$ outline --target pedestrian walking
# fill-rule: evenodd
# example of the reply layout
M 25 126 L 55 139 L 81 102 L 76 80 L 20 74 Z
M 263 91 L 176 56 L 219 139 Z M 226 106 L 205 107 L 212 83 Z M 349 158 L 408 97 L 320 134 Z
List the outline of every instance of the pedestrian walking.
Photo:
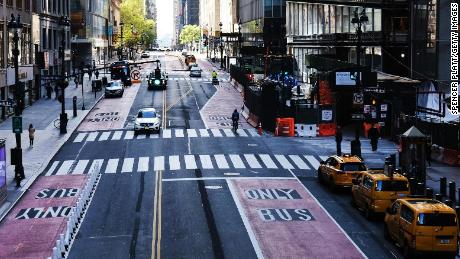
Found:
M 337 154 L 339 157 L 342 153 L 341 152 L 341 148 L 342 136 L 343 138 L 342 134 L 342 131 L 340 126 L 337 126 L 336 131 L 335 137 L 336 145 Z
M 54 89 L 56 97 L 55 97 L 57 101 L 59 94 L 59 89 L 57 84 L 55 84 Z
M 50 99 L 51 99 L 52 93 L 52 88 L 48 83 L 46 87 L 47 98 Z
M 429 139 L 427 139 L 426 144 L 426 160 L 428 164 L 428 167 L 431 167 L 431 147 L 432 147 L 431 143 Z
M 35 129 L 31 123 L 29 126 L 28 132 L 29 132 L 30 147 L 34 147 L 33 146 L 34 141 Z
M 377 129 L 375 124 L 373 123 L 371 128 L 369 129 L 368 134 L 369 138 L 371 139 L 371 143 L 372 151 L 377 151 L 377 148 L 379 136 L 380 135 L 378 129 Z

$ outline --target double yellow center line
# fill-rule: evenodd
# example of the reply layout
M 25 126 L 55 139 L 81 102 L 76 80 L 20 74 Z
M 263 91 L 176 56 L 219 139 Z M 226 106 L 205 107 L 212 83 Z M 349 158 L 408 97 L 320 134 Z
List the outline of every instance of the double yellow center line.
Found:
M 162 116 L 162 120 L 163 118 L 162 125 L 163 129 L 166 129 L 167 127 L 167 121 L 166 117 L 167 113 L 166 94 L 166 90 L 164 90 L 163 93 L 163 99 Z
M 152 252 L 151 259 L 161 259 L 161 227 L 162 205 L 162 175 L 163 171 L 156 171 L 155 178 L 155 183 L 154 206 L 153 222 L 152 233 Z

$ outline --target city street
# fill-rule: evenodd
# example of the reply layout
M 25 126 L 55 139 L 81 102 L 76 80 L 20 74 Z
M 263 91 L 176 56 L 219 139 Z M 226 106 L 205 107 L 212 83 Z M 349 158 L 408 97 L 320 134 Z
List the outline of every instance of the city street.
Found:
M 227 82 L 215 87 L 205 79 L 211 77 L 205 72 L 202 81 L 189 79 L 186 72 L 179 70 L 180 64 L 178 57 L 157 53 L 169 76 L 167 91 L 148 91 L 145 80 L 126 89 L 122 99 L 104 99 L 98 103 L 44 171 L 45 176 L 85 174 L 97 163 L 103 174 L 94 197 L 69 254 L 69 258 L 224 258 L 263 258 L 302 257 L 307 254 L 329 258 L 399 258 L 397 248 L 383 240 L 382 223 L 365 220 L 356 209 L 349 206 L 350 199 L 346 191 L 333 194 L 316 182 L 316 170 L 320 160 L 331 153 L 320 139 L 275 138 L 269 135 L 258 135 L 255 129 L 245 126 L 234 135 L 226 123 L 215 123 L 212 119 L 226 119 L 230 114 L 217 114 L 203 118 L 199 112 L 210 104 L 215 112 L 233 110 L 232 104 L 213 102 L 223 88 L 227 91 L 237 91 Z M 136 135 L 132 132 L 133 118 L 141 107 L 155 107 L 162 116 L 163 128 L 160 134 Z M 94 120 L 94 116 L 116 117 L 112 122 Z M 155 65 L 143 66 L 142 74 L 146 74 Z

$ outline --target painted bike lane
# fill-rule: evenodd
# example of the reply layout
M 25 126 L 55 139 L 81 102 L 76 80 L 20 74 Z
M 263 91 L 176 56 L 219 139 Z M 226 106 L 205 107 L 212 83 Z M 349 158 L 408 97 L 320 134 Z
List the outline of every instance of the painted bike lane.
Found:
M 288 179 L 284 180 L 228 180 L 227 182 L 245 224 L 258 258 L 367 258 L 364 254 L 332 218 L 304 186 L 295 179 Z
M 40 177 L 32 187 L 27 192 L 21 200 L 9 214 L 0 226 L 0 258 L 11 258 L 32 259 L 47 258 L 52 255 L 52 250 L 55 245 L 59 235 L 65 232 L 66 224 L 69 215 L 72 209 L 75 205 L 79 194 L 87 180 L 87 175 L 66 175 L 58 176 Z
M 123 97 L 119 98 L 105 98 L 98 103 L 79 126 L 78 131 L 93 131 L 104 130 L 123 129 L 125 122 L 128 117 L 130 109 L 141 86 L 141 84 L 133 84 L 132 86 L 124 89 Z

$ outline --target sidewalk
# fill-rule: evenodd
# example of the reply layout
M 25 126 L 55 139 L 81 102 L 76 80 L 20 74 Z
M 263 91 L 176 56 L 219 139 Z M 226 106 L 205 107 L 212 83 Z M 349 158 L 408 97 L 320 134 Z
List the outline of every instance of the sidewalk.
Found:
M 83 91 L 86 110 L 81 110 L 83 102 L 81 84 L 77 88 L 72 80 L 65 91 L 66 112 L 68 117 L 67 134 L 61 135 L 58 128 L 54 127 L 54 120 L 58 119 L 61 111 L 61 104 L 55 98 L 54 91 L 51 99 L 42 98 L 29 107 L 24 110 L 22 115 L 23 123 L 23 132 L 21 136 L 23 155 L 23 163 L 25 174 L 25 178 L 21 183 L 22 188 L 15 188 L 16 184 L 14 180 L 14 167 L 10 163 L 10 149 L 16 147 L 15 136 L 12 132 L 12 119 L 9 118 L 0 123 L 0 138 L 6 139 L 7 161 L 7 176 L 8 194 L 7 201 L 0 208 L 0 220 L 4 218 L 5 213 L 14 205 L 21 196 L 30 186 L 61 147 L 67 140 L 103 94 L 103 91 L 97 92 L 95 96 L 91 88 L 87 75 L 84 80 L 84 86 Z M 29 124 L 32 124 L 36 130 L 34 147 L 29 147 L 28 131 L 27 131 Z M 73 96 L 77 96 L 77 116 L 73 118 L 72 101 Z

